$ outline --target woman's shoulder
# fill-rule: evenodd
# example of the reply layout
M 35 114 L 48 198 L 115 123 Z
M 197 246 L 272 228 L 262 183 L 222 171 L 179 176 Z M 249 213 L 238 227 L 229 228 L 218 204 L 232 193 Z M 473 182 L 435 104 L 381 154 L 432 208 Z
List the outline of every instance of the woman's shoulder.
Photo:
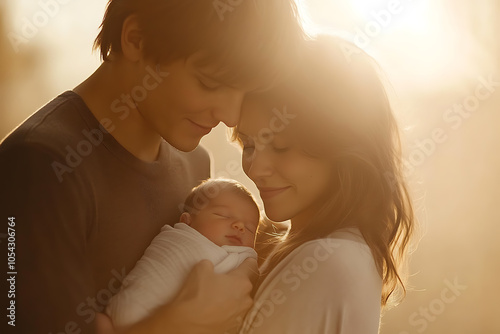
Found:
M 366 264 L 370 263 L 375 264 L 370 249 L 358 229 L 354 228 L 348 228 L 336 231 L 326 237 L 309 241 L 296 248 L 285 260 L 293 262 L 311 257 L 319 261 L 340 266 L 345 267 L 345 264 L 350 264 L 345 269 L 352 268 L 354 263 Z
M 256 294 L 254 306 L 245 321 L 244 329 L 258 327 L 257 333 L 279 332 L 294 333 L 377 333 L 380 314 L 381 279 L 376 268 L 370 249 L 358 231 L 349 229 L 336 232 L 324 238 L 313 240 L 302 244 L 278 264 L 265 279 Z M 303 303 L 309 304 L 313 301 L 318 307 L 302 307 Z M 272 313 L 272 317 L 265 316 Z
M 318 292 L 318 286 L 329 287 L 328 291 L 321 292 L 325 298 L 331 298 L 333 294 L 338 298 L 353 296 L 349 291 L 356 290 L 361 294 L 378 295 L 379 299 L 382 281 L 370 249 L 357 229 L 347 229 L 335 232 L 324 238 L 313 240 L 305 243 L 298 247 L 277 265 L 269 275 L 271 285 L 286 285 L 293 289 L 299 286 L 310 293 Z
M 381 279 L 370 249 L 359 231 L 351 228 L 337 231 L 324 238 L 312 240 L 305 243 L 298 247 L 277 265 L 269 274 L 270 278 L 279 278 L 280 283 L 290 273 L 304 273 L 303 277 L 307 276 L 310 283 L 316 282 L 320 284 L 324 280 L 337 283 L 335 286 L 342 290 L 342 286 L 365 285 L 369 280 L 372 287 L 381 286 Z

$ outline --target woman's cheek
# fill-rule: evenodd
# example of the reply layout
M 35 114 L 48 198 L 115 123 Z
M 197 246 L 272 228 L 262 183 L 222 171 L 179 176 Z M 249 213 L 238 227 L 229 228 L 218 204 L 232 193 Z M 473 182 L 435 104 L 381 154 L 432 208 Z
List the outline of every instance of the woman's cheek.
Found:
M 242 168 L 245 174 L 249 177 L 250 177 L 249 173 L 248 173 L 252 163 L 253 154 L 249 153 L 246 153 L 244 150 L 242 153 Z

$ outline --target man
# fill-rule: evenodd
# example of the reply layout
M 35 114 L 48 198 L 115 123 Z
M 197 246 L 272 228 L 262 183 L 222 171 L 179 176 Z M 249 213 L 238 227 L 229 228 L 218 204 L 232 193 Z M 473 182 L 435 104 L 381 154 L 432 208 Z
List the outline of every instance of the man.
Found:
M 210 175 L 208 154 L 197 146 L 201 138 L 220 122 L 232 127 L 237 124 L 241 102 L 246 92 L 268 86 L 289 71 L 294 62 L 295 48 L 302 38 L 293 0 L 216 1 L 210 0 L 110 0 L 96 43 L 104 61 L 94 74 L 72 91 L 65 92 L 31 116 L 3 141 L 0 147 L 0 161 L 2 217 L 15 234 L 15 246 L 8 251 L 16 256 L 7 283 L 15 282 L 15 297 L 7 299 L 9 328 L 17 333 L 95 333 L 105 328 L 96 329 L 96 318 L 107 320 L 100 314 L 111 296 L 118 291 L 121 282 L 165 222 L 176 222 L 180 214 L 179 206 L 191 188 Z M 227 275 L 215 275 L 209 263 L 202 262 L 193 270 L 180 294 L 173 302 L 159 309 L 149 318 L 129 329 L 127 333 L 220 333 L 251 304 L 248 268 L 241 268 Z

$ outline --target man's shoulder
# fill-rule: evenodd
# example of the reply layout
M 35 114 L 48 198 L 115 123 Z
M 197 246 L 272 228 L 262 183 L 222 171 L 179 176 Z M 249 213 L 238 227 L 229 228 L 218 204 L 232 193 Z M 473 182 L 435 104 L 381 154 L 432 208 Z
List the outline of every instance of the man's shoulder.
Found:
M 81 131 L 85 131 L 85 120 L 81 116 L 86 107 L 82 100 L 74 93 L 68 91 L 56 97 L 29 117 L 0 142 L 0 152 L 13 149 L 17 147 L 39 147 L 56 152 L 81 136 Z

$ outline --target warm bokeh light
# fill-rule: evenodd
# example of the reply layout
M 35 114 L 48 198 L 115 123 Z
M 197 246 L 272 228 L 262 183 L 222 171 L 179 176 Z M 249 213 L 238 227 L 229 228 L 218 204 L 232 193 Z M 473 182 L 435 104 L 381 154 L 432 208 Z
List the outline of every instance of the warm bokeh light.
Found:
M 394 110 L 404 129 L 403 140 L 409 178 L 414 192 L 417 212 L 425 233 L 411 263 L 413 289 L 401 305 L 387 312 L 382 319 L 381 334 L 500 333 L 499 309 L 500 289 L 497 282 L 500 271 L 496 257 L 499 253 L 500 215 L 498 208 L 500 201 L 500 111 L 500 47 L 499 30 L 500 0 L 299 0 L 300 8 L 305 19 L 306 30 L 313 34 L 323 31 L 342 33 L 372 55 L 380 63 L 392 85 Z M 41 11 L 40 2 L 33 0 L 3 0 L 0 4 L 0 137 L 4 136 L 23 120 L 59 93 L 72 88 L 92 73 L 99 64 L 99 56 L 90 51 L 106 5 L 106 0 L 82 0 L 64 1 L 46 23 L 16 52 L 8 38 L 9 33 L 20 33 L 23 23 Z M 257 195 L 256 189 L 240 168 L 240 151 L 226 141 L 227 129 L 221 125 L 202 141 L 212 154 L 213 174 L 239 179 Z M 443 301 L 441 292 L 456 280 L 467 288 L 457 290 L 453 300 Z
M 299 2 L 305 21 L 305 28 L 311 35 L 324 31 L 338 33 L 347 36 L 359 46 L 376 57 L 395 83 L 410 86 L 415 90 L 422 88 L 429 89 L 430 84 L 434 90 L 454 84 L 463 77 L 473 78 L 475 74 L 483 68 L 494 66 L 496 60 L 470 33 L 468 26 L 454 21 L 448 6 L 442 2 L 427 0 L 411 1 L 365 0 L 335 1 L 303 0 Z

